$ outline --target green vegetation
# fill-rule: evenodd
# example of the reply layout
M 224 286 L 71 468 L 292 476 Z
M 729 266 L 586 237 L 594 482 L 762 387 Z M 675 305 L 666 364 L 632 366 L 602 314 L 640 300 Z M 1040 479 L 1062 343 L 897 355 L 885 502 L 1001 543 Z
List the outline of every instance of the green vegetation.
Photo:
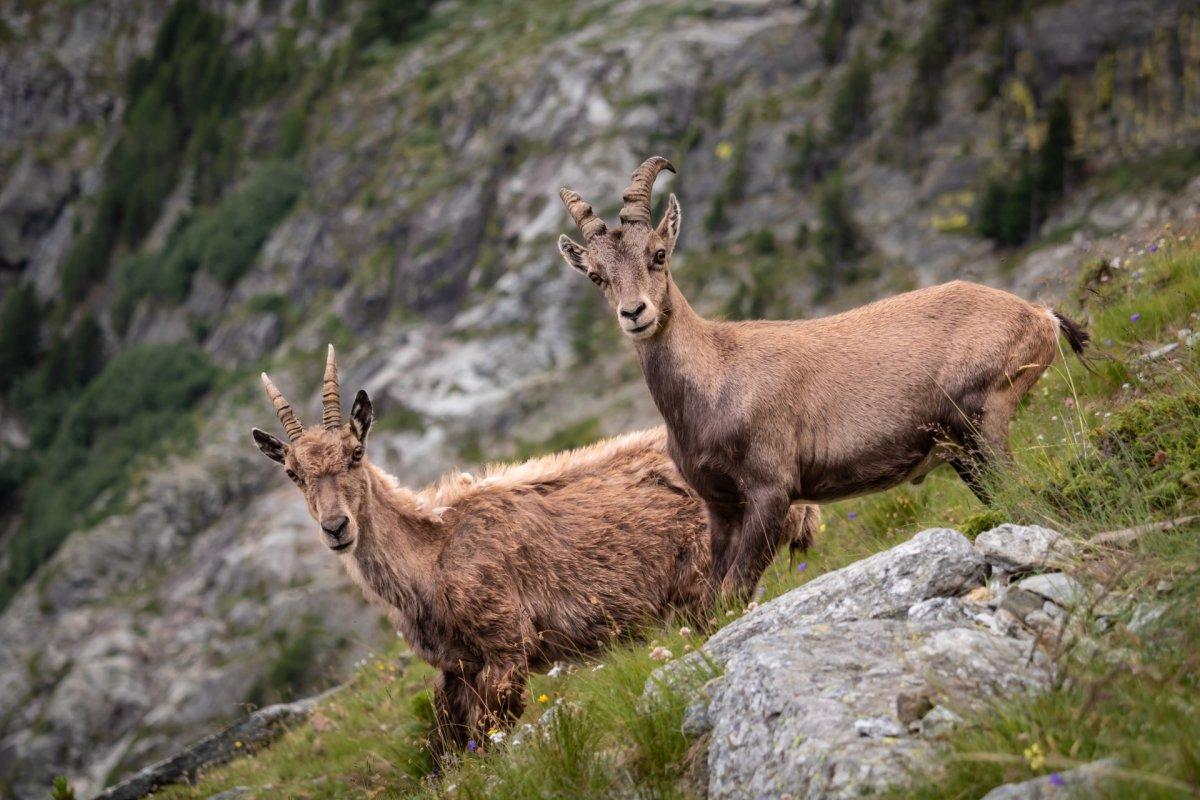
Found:
M 47 410 L 35 409 L 29 411 L 41 421 L 40 430 L 47 430 L 50 413 L 56 423 L 53 436 L 35 450 L 38 466 L 27 487 L 23 516 L 8 544 L 10 561 L 0 580 L 0 609 L 6 604 L 16 590 L 52 555 L 71 532 L 110 514 L 138 464 L 147 456 L 162 452 L 169 443 L 192 432 L 193 424 L 188 412 L 214 382 L 217 373 L 202 350 L 182 345 L 142 345 L 116 356 L 84 390 L 72 396 L 55 395 Z M 36 395 L 29 402 L 42 402 Z
M 1047 215 L 1050 207 L 1062 197 L 1071 168 L 1072 137 L 1070 111 L 1065 95 L 1060 94 L 1051 103 L 1047 113 L 1047 130 L 1045 139 L 1035 153 L 1021 152 L 1016 167 L 1007 178 L 995 177 L 989 180 L 981 199 L 978 225 L 980 233 L 1002 245 L 1018 245 L 1030 238 Z
M 41 310 L 33 286 L 23 285 L 15 288 L 8 293 L 0 307 L 0 392 L 7 391 L 15 380 L 33 368 L 36 362 L 41 322 Z
M 862 277 L 862 271 L 857 261 L 863 254 L 862 239 L 845 196 L 843 180 L 840 173 L 834 173 L 820 186 L 818 202 L 819 225 L 813 237 L 818 253 L 818 258 L 812 262 L 811 268 L 818 282 L 817 291 L 818 298 L 828 298 L 839 285 L 856 281 Z
M 1200 146 L 1172 147 L 1145 157 L 1122 162 L 1099 172 L 1091 181 L 1105 192 L 1111 194 L 1122 194 L 1157 188 L 1174 194 L 1184 189 L 1188 181 L 1200 171 Z
M 1136 373 L 1121 365 L 1197 322 L 1189 317 L 1200 305 L 1200 247 L 1176 242 L 1127 271 L 1091 300 L 1089 327 L 1100 345 L 1094 374 L 1072 361 L 1054 366 L 1027 400 L 1013 425 L 1016 470 L 995 480 L 996 505 L 984 510 L 950 470 L 936 470 L 924 483 L 826 507 L 817 545 L 798 572 L 781 557 L 763 579 L 764 600 L 907 538 L 918 529 L 949 524 L 976 534 L 1002 520 L 1048 524 L 1075 538 L 1087 553 L 1076 574 L 1125 595 L 1164 604 L 1166 616 L 1156 628 L 1131 630 L 1126 609 L 1111 628 L 1089 630 L 1089 645 L 1061 654 L 1065 679 L 1046 695 L 1010 700 L 976 714 L 948 741 L 948 759 L 900 797 L 977 798 L 1002 781 L 1020 780 L 1099 758 L 1117 756 L 1122 764 L 1117 796 L 1186 797 L 1200 785 L 1196 744 L 1199 738 L 1200 667 L 1193 644 L 1200 635 L 1195 606 L 1200 589 L 1198 526 L 1143 536 L 1122 552 L 1086 544 L 1095 532 L 1200 512 L 1196 482 L 1200 464 L 1200 353 L 1182 349 L 1166 359 L 1140 364 Z M 675 630 L 652 631 L 646 643 L 623 646 L 564 677 L 534 677 L 527 722 L 562 700 L 546 735 L 515 748 L 467 755 L 435 785 L 419 781 L 429 764 L 421 743 L 428 727 L 430 670 L 419 664 L 397 669 L 390 654 L 359 671 L 348 689 L 321 709 L 333 725 L 323 733 L 303 724 L 265 752 L 203 775 L 198 786 L 171 788 L 166 797 L 201 797 L 237 785 L 249 785 L 283 797 L 333 798 L 369 794 L 385 797 L 696 796 L 695 766 L 703 757 L 703 742 L 691 742 L 679 732 L 686 694 L 668 691 L 660 704 L 642 702 L 643 685 L 655 666 L 649 649 L 662 644 L 677 656 L 700 642 Z M 767 250 L 767 236 L 756 236 L 748 245 Z M 734 618 L 719 612 L 718 626 Z
M 210 202 L 232 178 L 238 161 L 238 109 L 261 101 L 288 86 L 299 69 L 294 32 L 280 31 L 270 55 L 256 47 L 247 65 L 238 60 L 225 40 L 225 22 L 193 0 L 178 0 L 160 27 L 152 52 L 135 60 L 127 76 L 124 133 L 105 165 L 104 184 L 98 198 L 92 224 L 78 240 L 63 263 L 62 291 L 69 302 L 80 300 L 88 289 L 106 275 L 111 253 L 120 244 L 135 249 L 158 219 L 163 203 L 176 184 L 180 169 L 186 162 L 196 166 L 196 199 Z
M 189 294 L 192 277 L 201 269 L 226 285 L 231 285 L 248 271 L 271 230 L 287 215 L 300 193 L 304 179 L 296 168 L 280 163 L 268 163 L 259 169 L 239 191 L 226 197 L 211 210 L 199 213 L 178 227 L 162 250 L 132 256 L 121 261 L 116 274 L 117 293 L 112 312 L 114 326 L 120 331 L 126 330 L 139 300 L 148 297 L 171 303 L 182 302 Z
M 330 649 L 335 650 L 341 649 L 328 635 L 322 627 L 318 617 L 310 616 L 303 619 L 297 631 L 289 632 L 279 632 L 274 643 L 277 649 L 276 654 L 266 672 L 252 687 L 247 697 L 247 703 L 260 707 L 273 703 L 294 699 L 298 694 L 318 686 L 323 675 L 323 667 L 329 659 L 321 657 Z
M 872 68 L 869 59 L 860 51 L 850 63 L 839 82 L 830 108 L 829 135 L 832 142 L 846 143 L 864 134 L 869 124 L 872 75 Z
M 417 26 L 427 18 L 432 4 L 432 0 L 370 0 L 355 24 L 350 37 L 352 51 L 361 51 L 377 43 L 396 44 L 402 43 L 412 36 Z
M 833 64 L 840 58 L 846 37 L 858 18 L 860 11 L 861 0 L 831 0 L 824 7 L 821 22 L 821 29 L 817 41 L 826 64 Z

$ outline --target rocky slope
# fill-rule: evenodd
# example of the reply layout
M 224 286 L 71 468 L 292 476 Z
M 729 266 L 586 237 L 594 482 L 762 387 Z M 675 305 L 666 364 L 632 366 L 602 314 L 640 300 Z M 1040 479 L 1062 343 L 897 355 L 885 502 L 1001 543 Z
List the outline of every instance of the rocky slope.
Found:
M 339 68 L 363 7 L 291 2 L 204 3 L 226 22 L 223 37 L 237 58 L 292 36 L 303 56 L 287 91 L 238 109 L 240 155 L 220 194 L 235 195 L 265 163 L 284 159 L 304 177 L 300 198 L 270 230 L 247 272 L 229 282 L 197 271 L 181 298 L 142 296 L 122 326 L 113 321 L 126 287 L 118 267 L 74 301 L 62 294 L 63 263 L 92 220 L 107 177 L 103 165 L 127 126 L 125 77 L 135 57 L 152 51 L 165 11 L 159 3 L 10 3 L 0 13 L 0 287 L 33 286 L 64 334 L 90 312 L 100 320 L 108 353 L 150 342 L 198 343 L 225 370 L 225 378 L 192 414 L 196 443 L 138 464 L 118 513 L 79 528 L 0 613 L 0 792 L 34 797 L 61 771 L 91 790 L 221 723 L 248 701 L 339 675 L 367 647 L 387 635 L 322 550 L 295 491 L 250 446 L 247 429 L 273 420 L 248 373 L 265 364 L 311 417 L 323 342 L 341 344 L 344 385 L 371 390 L 382 418 L 374 453 L 405 481 L 421 483 L 445 469 L 651 423 L 654 411 L 597 297 L 557 259 L 552 240 L 569 225 L 554 192 L 573 185 L 605 212 L 614 212 L 629 172 L 649 152 L 668 154 L 681 171 L 662 186 L 680 194 L 686 222 L 676 271 L 704 310 L 727 314 L 813 315 L 884 293 L 953 277 L 976 278 L 1052 300 L 1069 293 L 1078 261 L 1123 253 L 1117 233 L 1197 212 L 1200 183 L 1186 181 L 1187 159 L 1117 164 L 1195 141 L 1200 130 L 1200 18 L 1186 2 L 1090 0 L 1035 5 L 1014 19 L 965 27 L 937 81 L 937 117 L 909 131 L 900 122 L 921 73 L 921 37 L 938 23 L 939 3 L 890 1 L 824 5 L 753 0 L 648 5 L 634 2 L 438 4 L 412 36 L 399 44 L 373 43 L 353 69 Z M 1021 148 L 1043 145 L 1051 96 L 1062 89 L 1070 104 L 1076 162 L 1065 197 L 1039 221 L 1031 247 L 1001 251 L 972 232 L 987 179 L 1010 172 Z M 185 163 L 140 250 L 151 253 L 171 246 L 171 231 L 214 205 L 197 190 L 211 171 Z M 848 132 L 832 131 L 854 55 L 871 64 L 865 110 Z M 852 250 L 824 264 L 820 232 L 832 225 L 825 198 L 837 187 L 856 233 Z M 27 446 L 26 409 L 8 405 L 0 427 L 7 448 Z M 830 15 L 844 4 L 858 10 L 832 39 Z M 6 539 L 21 536 L 20 507 L 5 510 Z M 290 126 L 302 129 L 302 145 L 283 147 Z

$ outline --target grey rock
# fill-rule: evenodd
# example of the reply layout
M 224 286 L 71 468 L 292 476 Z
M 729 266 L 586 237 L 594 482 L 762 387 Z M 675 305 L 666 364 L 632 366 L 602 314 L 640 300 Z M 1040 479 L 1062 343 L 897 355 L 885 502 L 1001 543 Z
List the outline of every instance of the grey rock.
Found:
M 1032 612 L 1040 612 L 1044 601 L 1042 596 L 1018 587 L 1012 587 L 1006 592 L 1000 605 L 1000 609 L 1009 611 L 1018 618 L 1024 620 Z
M 910 607 L 907 614 L 907 619 L 912 622 L 935 622 L 967 624 L 977 617 L 967 610 L 960 598 L 950 597 L 935 597 L 917 603 Z
M 1035 630 L 1043 630 L 1051 627 L 1056 624 L 1055 619 L 1039 608 L 1027 614 L 1024 618 L 1026 624 Z
M 158 789 L 187 780 L 201 769 L 224 763 L 247 752 L 264 746 L 280 736 L 290 726 L 307 718 L 320 702 L 338 690 L 334 689 L 323 694 L 291 703 L 274 705 L 259 710 L 242 720 L 217 733 L 201 739 L 181 752 L 145 768 L 129 778 L 97 794 L 94 800 L 135 800 L 154 793 Z
M 1040 570 L 1057 565 L 1074 557 L 1076 553 L 1075 545 L 1059 532 L 1036 525 L 1019 525 L 1007 523 L 980 534 L 975 541 L 975 547 L 989 564 L 1009 572 L 1019 573 Z
M 982 800 L 1050 800 L 1054 798 L 1066 799 L 1080 797 L 1082 791 L 1089 796 L 1100 790 L 1104 776 L 1118 765 L 1114 759 L 1104 759 L 1071 770 L 1039 777 L 1031 780 L 999 786 L 993 789 L 983 796 Z
M 823 575 L 763 605 L 753 614 L 747 615 L 725 627 L 708 640 L 703 650 L 713 659 L 721 661 L 747 640 L 765 633 L 780 631 L 815 621 L 828 622 L 865 619 L 905 617 L 912 606 L 927 599 L 957 595 L 983 583 L 985 569 L 984 562 L 965 537 L 956 531 L 941 528 L 922 531 L 906 542 L 846 567 Z
M 728 658 L 723 679 L 711 686 L 711 700 L 705 716 L 710 734 L 708 756 L 709 798 L 735 798 L 792 793 L 797 797 L 849 797 L 902 783 L 911 769 L 926 762 L 933 752 L 923 738 L 909 736 L 895 715 L 901 695 L 927 697 L 939 703 L 967 707 L 999 694 L 1047 687 L 1051 672 L 1046 660 L 1038 657 L 1027 667 L 1028 649 L 1020 642 L 977 630 L 882 619 L 811 625 L 755 636 Z
M 896 737 L 904 735 L 905 729 L 898 720 L 887 717 L 858 718 L 854 723 L 854 730 L 860 736 L 873 738 Z
M 1127 627 L 1135 633 L 1140 634 L 1146 633 L 1158 626 L 1168 609 L 1167 605 L 1160 603 L 1139 603 L 1134 609 Z
M 964 721 L 961 715 L 943 706 L 936 706 L 921 718 L 918 728 L 920 737 L 927 739 L 939 739 L 944 738 L 953 732 Z
M 1022 590 L 1036 594 L 1066 609 L 1071 609 L 1086 603 L 1089 597 L 1087 590 L 1079 581 L 1063 573 L 1050 573 L 1028 577 L 1018 582 L 1017 587 Z
M 250 787 L 238 786 L 210 796 L 206 800 L 237 800 L 251 794 Z
M 1141 356 L 1141 360 L 1146 362 L 1158 360 L 1168 355 L 1180 347 L 1180 342 L 1172 342 L 1148 352 Z

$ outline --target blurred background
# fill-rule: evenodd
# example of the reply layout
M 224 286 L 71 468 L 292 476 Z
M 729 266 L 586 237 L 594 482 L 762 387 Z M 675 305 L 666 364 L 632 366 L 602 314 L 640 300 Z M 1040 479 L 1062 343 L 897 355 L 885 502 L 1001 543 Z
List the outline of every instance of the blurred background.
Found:
M 815 316 L 956 276 L 999 285 L 1036 300 L 1069 299 L 1080 263 L 1120 257 L 1136 231 L 1196 214 L 1200 193 L 1200 11 L 1191 0 L 677 0 L 479 0 L 4 0 L 0 15 L 0 796 L 42 796 L 52 774 L 65 773 L 86 793 L 257 706 L 336 683 L 369 648 L 393 636 L 323 548 L 299 495 L 251 444 L 250 426 L 278 427 L 255 376 L 266 368 L 308 421 L 315 418 L 325 342 L 337 344 L 346 393 L 365 386 L 376 400 L 370 457 L 417 486 L 445 470 L 557 450 L 658 421 L 638 370 L 597 292 L 563 265 L 553 243 L 560 232 L 576 234 L 555 193 L 571 185 L 612 220 L 631 170 L 651 153 L 671 157 L 680 174 L 660 179 L 656 207 L 674 190 L 685 217 L 675 277 L 702 312 L 727 318 Z

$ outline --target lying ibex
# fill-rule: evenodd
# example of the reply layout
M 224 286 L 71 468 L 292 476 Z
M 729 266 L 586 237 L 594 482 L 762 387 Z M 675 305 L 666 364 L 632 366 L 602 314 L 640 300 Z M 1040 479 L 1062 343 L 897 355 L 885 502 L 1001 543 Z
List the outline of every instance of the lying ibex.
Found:
M 980 478 L 990 459 L 1008 456 L 1008 425 L 1018 403 L 1056 356 L 1060 331 L 1076 353 L 1082 353 L 1088 334 L 1063 315 L 990 287 L 957 281 L 900 295 L 828 318 L 803 321 L 724 322 L 701 319 L 671 280 L 670 259 L 681 228 L 680 205 L 672 193 L 659 226 L 652 226 L 650 198 L 654 180 L 662 169 L 675 170 L 665 158 L 652 157 L 639 167 L 624 195 L 619 227 L 610 230 L 577 193 L 564 188 L 559 194 L 586 240 L 583 247 L 564 235 L 558 241 L 563 259 L 598 285 L 635 349 L 652 396 L 668 426 L 670 455 L 705 502 L 710 528 L 714 579 L 747 592 L 774 555 L 789 504 L 794 501 L 824 502 L 889 488 L 908 480 L 917 481 L 936 465 L 947 460 L 978 496 L 987 500 Z
M 434 748 L 461 747 L 472 733 L 509 725 L 522 714 L 527 673 L 595 651 L 614 639 L 636 636 L 647 625 L 667 620 L 675 613 L 703 622 L 715 595 L 708 581 L 710 559 L 701 505 L 666 455 L 663 428 L 620 436 L 589 447 L 508 466 L 491 467 L 478 479 L 460 473 L 420 492 L 409 491 L 367 460 L 365 447 L 373 416 L 372 403 L 363 390 L 354 399 L 349 422 L 343 426 L 335 355 L 330 345 L 323 385 L 323 426 L 305 429 L 266 374 L 261 377 L 291 443 L 254 428 L 254 441 L 300 487 L 327 546 L 343 557 L 347 570 L 369 600 L 383 607 L 417 654 L 440 670 L 434 693 L 440 734 Z M 817 522 L 816 510 L 798 506 L 788 524 L 793 535 L 806 545 Z

